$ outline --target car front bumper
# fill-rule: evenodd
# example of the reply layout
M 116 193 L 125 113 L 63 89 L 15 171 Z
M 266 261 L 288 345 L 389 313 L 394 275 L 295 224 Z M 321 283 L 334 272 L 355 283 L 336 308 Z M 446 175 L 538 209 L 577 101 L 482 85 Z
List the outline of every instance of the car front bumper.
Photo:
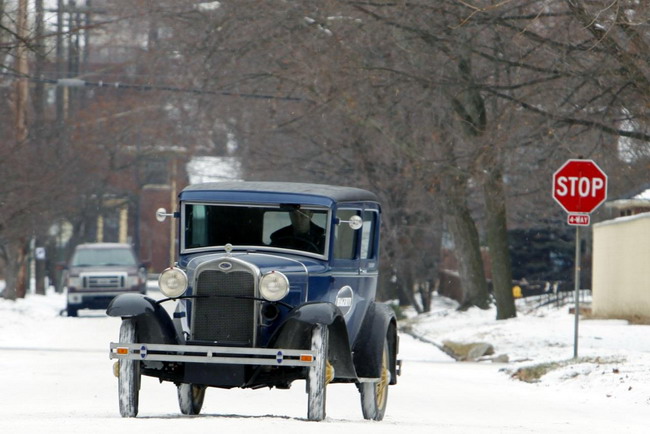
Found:
M 316 356 L 315 352 L 308 350 L 238 347 L 157 344 L 137 343 L 116 343 L 110 342 L 109 359 L 119 359 L 149 361 L 221 364 L 264 366 L 311 367 L 316 365 Z

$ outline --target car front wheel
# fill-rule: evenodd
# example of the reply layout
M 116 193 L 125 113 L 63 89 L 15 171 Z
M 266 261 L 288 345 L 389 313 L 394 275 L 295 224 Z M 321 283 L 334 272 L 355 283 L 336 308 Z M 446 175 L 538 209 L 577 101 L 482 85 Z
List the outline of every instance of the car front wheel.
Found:
M 329 338 L 328 326 L 321 324 L 317 324 L 312 331 L 311 349 L 315 354 L 316 362 L 315 366 L 309 368 L 307 380 L 308 406 L 308 420 L 313 421 L 322 421 L 325 417 L 326 399 L 328 342 Z
M 139 394 L 141 374 L 140 369 L 140 361 L 121 359 L 119 363 L 118 391 L 119 405 L 120 413 L 122 417 L 136 417 L 138 412 Z M 120 343 L 136 343 L 137 339 L 135 320 L 131 318 L 127 318 L 122 321 L 119 339 Z
M 205 387 L 193 384 L 183 383 L 177 386 L 179 405 L 182 414 L 189 415 L 197 415 L 200 413 L 203 403 L 205 395 Z
M 361 398 L 362 411 L 364 419 L 379 421 L 383 419 L 387 405 L 388 389 L 391 379 L 390 369 L 389 368 L 390 352 L 387 339 L 385 339 L 382 355 L 380 376 L 377 381 L 360 383 L 358 386 Z

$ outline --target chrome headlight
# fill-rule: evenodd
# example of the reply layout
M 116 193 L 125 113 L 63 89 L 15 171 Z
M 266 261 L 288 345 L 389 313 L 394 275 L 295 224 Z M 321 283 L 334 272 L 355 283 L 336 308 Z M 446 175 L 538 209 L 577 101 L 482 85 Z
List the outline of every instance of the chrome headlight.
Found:
M 278 301 L 285 297 L 289 290 L 289 282 L 287 277 L 282 273 L 277 271 L 273 271 L 266 274 L 260 279 L 260 293 L 265 300 L 272 301 Z
M 188 286 L 188 279 L 186 274 L 179 268 L 172 267 L 165 270 L 160 274 L 158 281 L 160 290 L 166 297 L 175 298 L 181 296 L 186 290 Z

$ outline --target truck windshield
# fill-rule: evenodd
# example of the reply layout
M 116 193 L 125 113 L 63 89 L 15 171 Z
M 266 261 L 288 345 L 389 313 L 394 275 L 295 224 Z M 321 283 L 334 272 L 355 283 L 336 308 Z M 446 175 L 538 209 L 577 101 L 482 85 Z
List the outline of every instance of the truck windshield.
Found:
M 130 249 L 120 248 L 98 248 L 96 249 L 80 249 L 76 251 L 71 261 L 71 265 L 77 267 L 100 266 L 136 266 L 136 261 L 133 254 Z
M 184 250 L 224 246 L 229 243 L 236 247 L 272 247 L 324 254 L 327 236 L 327 210 L 292 204 L 273 206 L 225 205 L 205 204 L 192 204 L 186 203 L 183 208 L 184 239 L 182 239 Z

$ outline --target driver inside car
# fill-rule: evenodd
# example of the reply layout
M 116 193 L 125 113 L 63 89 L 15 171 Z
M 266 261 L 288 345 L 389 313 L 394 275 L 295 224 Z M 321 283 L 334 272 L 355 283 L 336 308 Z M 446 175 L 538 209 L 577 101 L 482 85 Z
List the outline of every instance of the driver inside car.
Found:
M 325 230 L 311 221 L 313 211 L 296 208 L 290 211 L 291 224 L 280 229 L 271 234 L 271 245 L 277 247 L 291 248 L 309 251 L 322 254 L 324 250 Z

